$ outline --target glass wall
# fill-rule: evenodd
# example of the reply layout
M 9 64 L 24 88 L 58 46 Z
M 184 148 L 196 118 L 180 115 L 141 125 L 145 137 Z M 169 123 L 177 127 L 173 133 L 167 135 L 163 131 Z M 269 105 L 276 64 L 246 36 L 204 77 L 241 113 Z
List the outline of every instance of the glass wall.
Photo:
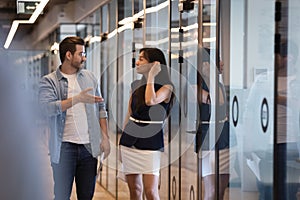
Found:
M 232 176 L 233 180 L 229 191 L 229 199 L 272 199 L 273 174 L 274 118 L 274 65 L 275 5 L 274 1 L 231 1 L 230 46 L 230 100 L 231 112 L 230 121 L 232 125 L 230 130 L 235 133 L 237 140 L 236 153 L 237 151 L 236 176 Z
M 151 0 L 153 1 L 146 1 L 146 8 L 145 12 L 144 19 L 145 24 L 143 28 L 144 32 L 144 36 L 143 41 L 145 47 L 155 47 L 160 49 L 164 52 L 166 60 L 168 57 L 168 47 L 169 37 L 168 33 L 169 22 L 168 1 L 157 1 Z M 160 195 L 162 199 L 168 199 L 168 193 L 166 192 L 168 188 L 168 179 L 162 177 L 168 177 L 168 140 L 169 142 L 168 135 L 169 131 L 168 130 L 168 123 L 166 123 L 164 127 L 165 135 L 164 134 L 165 146 L 165 150 L 162 155 L 162 157 L 159 183 Z M 164 20 L 158 20 L 160 19 L 166 19 Z
M 160 199 L 203 199 L 209 190 L 202 169 L 206 167 L 207 159 L 214 162 L 208 167 L 212 169 L 209 175 L 223 173 L 221 168 L 213 167 L 226 163 L 228 178 L 224 183 L 224 199 L 273 199 L 273 188 L 280 187 L 281 178 L 273 175 L 280 171 L 285 171 L 282 176 L 286 190 L 284 199 L 292 199 L 298 189 L 299 177 L 298 173 L 299 141 L 298 77 L 299 73 L 295 66 L 299 65 L 298 53 L 299 39 L 298 12 L 299 4 L 297 0 L 281 1 L 282 21 L 275 23 L 275 0 L 260 1 L 254 0 L 198 1 L 199 3 L 184 4 L 180 0 L 168 1 L 125 0 L 121 1 L 112 0 L 76 25 L 72 24 L 65 24 L 60 28 L 61 38 L 73 33 L 84 37 L 87 42 L 87 50 L 88 54 L 86 68 L 93 71 L 101 83 L 102 94 L 106 101 L 109 117 L 109 131 L 112 150 L 109 158 L 105 160 L 102 167 L 99 171 L 98 182 L 117 199 L 129 199 L 129 192 L 126 183 L 117 178 L 118 160 L 118 144 L 126 113 L 130 92 L 130 85 L 133 80 L 141 78 L 135 71 L 135 62 L 142 47 L 158 47 L 165 53 L 175 88 L 176 101 L 169 119 L 165 126 L 165 149 L 162 159 L 159 183 Z M 226 161 L 221 154 L 225 151 L 214 151 L 220 144 L 221 133 L 227 120 L 229 121 L 227 134 L 230 140 L 226 150 Z M 209 92 L 209 110 L 201 107 L 202 98 L 208 98 L 204 95 L 204 84 Z M 203 129 L 209 124 L 209 130 L 206 135 L 209 149 L 205 149 L 200 139 L 203 135 Z M 214 183 L 221 183 L 224 175 L 210 180 Z M 208 121 L 203 121 L 200 115 L 210 113 Z M 281 72 L 274 71 L 284 64 L 288 67 Z M 280 96 L 288 97 L 281 103 Z M 215 187 L 216 191 L 222 191 L 222 187 Z M 274 34 L 281 34 L 280 41 Z M 275 164 L 284 161 L 282 165 Z M 198 31 L 202 31 L 200 38 Z
M 98 168 L 97 182 L 116 199 L 129 199 L 129 193 L 126 182 L 118 178 L 118 170 L 120 166 L 118 146 L 127 109 L 132 81 L 142 77 L 135 72 L 135 65 L 140 49 L 144 47 L 156 47 L 162 50 L 167 60 L 175 90 L 175 102 L 171 114 L 166 123 L 164 136 L 165 148 L 162 157 L 159 181 L 160 199 L 205 199 L 208 193 L 213 199 L 223 199 L 212 195 L 224 191 L 224 199 L 247 199 L 251 200 L 288 199 L 300 199 L 300 164 L 299 160 L 300 148 L 300 108 L 299 104 L 300 72 L 299 48 L 300 44 L 299 0 L 214 0 L 192 1 L 170 0 L 112 0 L 94 10 L 79 22 L 63 23 L 48 37 L 49 43 L 58 42 L 70 35 L 82 36 L 86 42 L 87 60 L 84 68 L 92 71 L 100 82 L 102 94 L 106 102 L 109 118 L 109 132 L 111 147 L 111 154 Z M 35 103 L 39 77 L 55 70 L 60 64 L 57 43 L 47 53 L 33 51 L 19 52 L 15 51 L 7 53 L 9 61 L 23 77 L 18 80 L 17 86 L 21 92 L 32 94 L 25 100 Z M 225 126 L 228 130 L 225 138 L 230 140 L 225 148 L 220 148 L 223 140 L 221 134 Z M 43 138 L 47 140 L 48 135 L 43 122 L 38 120 Z
M 173 127 L 178 126 L 178 131 L 174 128 L 171 133 L 172 137 L 171 148 L 175 150 L 170 153 L 180 157 L 175 157 L 171 156 L 172 167 L 170 172 L 172 175 L 178 170 L 178 175 L 172 176 L 178 185 L 178 191 L 175 199 L 197 199 L 199 194 L 198 190 L 199 186 L 198 179 L 198 158 L 195 146 L 195 138 L 197 130 L 197 114 L 199 114 L 197 96 L 197 63 L 198 41 L 198 4 L 183 3 L 180 1 L 175 1 L 172 7 L 171 38 L 172 65 L 175 73 L 172 74 L 177 90 L 179 106 L 177 111 L 174 115 L 174 119 L 180 123 L 174 124 Z M 172 140 L 176 141 L 176 137 L 178 137 L 178 144 Z M 174 152 L 178 151 L 178 154 Z
M 131 83 L 134 80 L 135 74 L 133 66 L 135 65 L 135 56 L 133 38 L 133 33 L 131 21 L 127 22 L 123 19 L 127 19 L 132 16 L 133 4 L 131 0 L 126 0 L 122 1 L 118 1 L 118 27 L 119 25 L 118 34 L 118 55 L 117 80 L 118 78 L 117 87 L 118 91 L 115 91 L 115 95 L 117 95 L 118 102 L 117 107 L 116 118 L 118 135 L 116 145 L 117 146 L 124 125 L 123 123 L 127 112 L 130 93 L 131 87 L 130 89 Z M 128 191 L 127 183 L 123 179 L 119 178 L 117 180 L 117 199 L 128 199 L 129 189 Z M 121 169 L 121 163 L 117 162 L 118 164 L 117 169 Z
M 181 137 L 180 136 L 180 113 L 181 107 L 180 105 L 181 99 L 180 80 L 181 78 L 179 70 L 180 69 L 179 58 L 179 22 L 180 20 L 178 7 L 179 1 L 173 1 L 170 6 L 171 8 L 171 17 L 170 30 L 171 28 L 170 37 L 170 51 L 169 60 L 171 68 L 171 78 L 174 84 L 176 95 L 175 97 L 176 101 L 173 107 L 171 118 L 172 122 L 170 129 L 169 136 L 168 134 L 170 144 L 168 145 L 169 157 L 169 181 L 168 179 L 169 184 L 168 197 L 172 199 L 180 199 L 180 183 L 181 185 L 180 176 L 180 162 L 179 158 L 181 153 L 180 148 Z
M 116 150 L 117 132 L 118 130 L 116 125 L 117 107 L 117 96 L 115 95 L 117 90 L 117 48 L 112 48 L 117 46 L 116 26 L 117 8 L 117 1 L 111 1 L 110 3 L 102 7 L 102 16 L 101 20 L 102 24 L 100 36 L 101 36 L 100 55 L 103 59 L 101 63 L 101 75 L 100 80 L 101 80 L 103 95 L 106 100 L 106 104 L 108 111 L 109 128 L 109 132 L 111 147 L 111 153 L 109 157 L 104 161 L 102 175 L 103 175 L 102 184 L 114 197 L 117 193 L 117 187 L 116 178 L 109 178 L 112 177 L 116 177 L 117 161 L 117 148 Z
M 276 193 L 275 194 L 278 199 L 299 199 L 300 178 L 299 147 L 299 115 L 299 66 L 299 50 L 300 40 L 298 32 L 299 32 L 300 25 L 297 21 L 299 14 L 296 10 L 300 9 L 300 5 L 299 1 L 291 0 L 287 1 L 283 0 L 277 2 L 277 6 L 281 8 L 281 19 L 276 21 L 276 34 L 281 36 L 274 41 L 276 42 L 275 55 L 275 67 L 277 69 L 277 118 L 275 119 L 277 123 L 276 139 L 276 143 L 274 151 L 278 156 L 274 161 L 277 165 L 274 169 L 276 175 L 274 181 L 275 189 Z

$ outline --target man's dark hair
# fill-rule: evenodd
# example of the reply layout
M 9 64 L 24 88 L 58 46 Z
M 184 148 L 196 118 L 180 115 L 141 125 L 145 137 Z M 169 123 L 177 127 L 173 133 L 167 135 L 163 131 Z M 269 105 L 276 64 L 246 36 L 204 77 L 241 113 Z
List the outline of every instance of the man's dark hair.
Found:
M 75 53 L 76 49 L 76 45 L 83 45 L 85 44 L 83 39 L 79 37 L 75 36 L 71 36 L 73 37 L 67 37 L 63 40 L 61 42 L 59 45 L 59 49 L 60 59 L 62 63 L 64 62 L 65 58 L 66 52 L 69 51 L 73 54 Z

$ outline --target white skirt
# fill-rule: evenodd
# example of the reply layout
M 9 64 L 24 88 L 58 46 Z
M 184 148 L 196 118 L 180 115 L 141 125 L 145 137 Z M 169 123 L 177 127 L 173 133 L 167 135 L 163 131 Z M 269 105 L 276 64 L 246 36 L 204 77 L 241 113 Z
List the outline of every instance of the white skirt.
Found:
M 132 174 L 151 174 L 159 176 L 160 166 L 161 152 L 159 151 L 141 150 L 124 146 L 120 146 L 121 150 L 121 153 L 122 171 L 125 175 Z
M 233 168 L 233 166 L 230 166 L 230 160 L 235 160 L 236 154 L 237 153 L 233 150 L 229 149 L 224 149 L 219 151 L 219 174 L 231 174 L 231 168 Z M 202 151 L 202 177 L 206 177 L 204 176 L 215 174 L 215 151 L 213 150 L 211 151 Z

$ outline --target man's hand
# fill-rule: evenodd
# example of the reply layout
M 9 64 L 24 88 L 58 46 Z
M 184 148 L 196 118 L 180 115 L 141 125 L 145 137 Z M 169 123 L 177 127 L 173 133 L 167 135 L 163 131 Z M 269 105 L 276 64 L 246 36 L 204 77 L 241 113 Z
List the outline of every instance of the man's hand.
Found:
M 107 158 L 110 153 L 110 143 L 108 138 L 106 137 L 102 137 L 102 140 L 100 146 L 101 151 L 104 153 L 104 159 Z
M 82 103 L 87 103 L 91 104 L 94 103 L 98 103 L 104 101 L 104 99 L 102 97 L 96 96 L 89 94 L 88 93 L 88 92 L 93 90 L 93 88 L 88 88 L 84 90 L 83 90 L 77 95 L 73 97 L 73 104 Z

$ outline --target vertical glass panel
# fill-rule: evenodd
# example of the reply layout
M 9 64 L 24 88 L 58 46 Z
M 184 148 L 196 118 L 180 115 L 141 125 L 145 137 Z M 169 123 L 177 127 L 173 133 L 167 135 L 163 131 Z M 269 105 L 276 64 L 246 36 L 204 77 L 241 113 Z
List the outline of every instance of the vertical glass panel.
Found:
M 99 67 L 101 57 L 99 56 L 100 54 L 100 37 L 99 39 L 100 31 L 100 8 L 81 21 L 81 23 L 85 23 L 87 26 L 87 31 L 86 35 L 84 39 L 86 40 L 86 51 L 87 53 L 86 68 L 94 73 L 99 81 L 100 81 L 100 65 Z
M 116 29 L 116 21 L 117 13 L 118 15 L 116 8 L 117 10 L 117 2 L 116 0 L 112 0 L 109 4 L 109 32 L 111 32 Z
M 44 199 L 49 198 L 53 194 L 51 190 L 53 186 L 52 175 L 48 151 L 47 124 L 45 115 L 38 114 L 39 110 L 38 93 L 39 83 L 42 69 L 48 66 L 48 57 L 42 51 L 29 51 L 31 50 L 20 51 L 5 49 L 0 49 L 0 54 L 3 59 L 1 60 L 0 75 L 1 98 L 0 103 L 0 112 L 1 140 L 1 174 L 2 180 L 18 180 L 5 182 L 5 187 L 1 192 L 1 199 L 17 199 L 21 192 L 23 199 L 30 199 L 34 196 L 39 199 Z M 14 187 L 18 187 L 18 192 L 12 192 Z M 18 170 L 14 167 L 22 165 L 22 169 Z M 27 158 L 28 155 L 32 155 L 30 159 Z M 46 179 L 43 178 L 45 175 Z
M 216 4 L 208 1 L 204 4 L 203 5 L 203 14 L 202 18 L 203 22 L 203 42 L 203 46 L 207 48 L 214 48 L 214 47 L 216 40 L 216 20 L 215 16 L 216 8 Z
M 106 46 L 105 50 L 107 53 L 107 62 L 104 69 L 106 77 L 107 85 L 106 84 L 107 92 L 106 90 L 107 107 L 110 112 L 108 112 L 109 127 L 109 131 L 110 139 L 112 147 L 110 156 L 107 158 L 106 163 L 108 168 L 107 171 L 108 180 L 107 187 L 108 191 L 112 193 L 115 197 L 116 193 L 116 179 L 110 177 L 116 177 L 117 157 L 116 158 L 117 149 L 114 144 L 116 144 L 117 138 L 117 132 L 115 120 L 117 115 L 117 107 L 118 103 L 115 95 L 117 88 L 117 48 L 107 48 L 113 46 L 117 46 L 117 37 L 113 35 L 113 37 L 102 43 Z
M 131 67 L 135 64 L 133 60 L 134 56 L 133 49 L 133 32 L 131 29 L 130 22 L 125 23 L 119 24 L 118 35 L 118 51 L 117 84 L 117 91 L 115 91 L 115 95 L 117 100 L 116 113 L 115 119 L 117 126 L 117 142 L 116 147 L 118 147 L 119 141 L 124 125 L 125 118 L 128 110 L 129 98 L 130 98 L 131 84 L 133 82 L 134 74 L 134 68 Z M 119 21 L 127 21 L 123 19 L 132 17 L 132 6 L 133 4 L 131 0 L 126 0 L 122 1 L 118 1 L 118 5 Z M 128 187 L 126 182 L 119 177 L 117 180 L 117 195 L 118 199 L 128 199 L 129 195 Z M 121 163 L 117 162 L 118 169 L 121 169 Z M 129 28 L 123 28 L 127 26 Z
M 146 2 L 146 8 L 150 8 L 163 3 L 167 1 L 163 0 L 149 0 L 147 1 Z
M 134 7 L 133 5 L 134 9 L 134 14 L 136 14 L 140 12 L 141 11 L 143 11 L 143 1 L 145 0 L 133 0 Z
M 88 25 L 86 24 L 77 24 L 76 27 L 76 35 L 82 38 L 85 38 L 87 36 L 88 30 Z M 92 30 L 90 29 L 89 29 L 90 31 Z
M 59 30 L 59 41 L 62 41 L 65 37 L 69 36 L 73 36 L 76 35 L 76 25 L 74 24 L 61 24 Z
M 197 141 L 201 151 L 199 153 L 201 165 L 202 185 L 202 196 L 206 199 L 229 199 L 225 194 L 232 171 L 232 166 L 230 163 L 229 158 L 233 156 L 231 152 L 229 137 L 231 133 L 229 130 L 228 109 L 228 92 L 223 78 L 225 73 L 229 74 L 229 65 L 224 66 L 225 61 L 229 64 L 229 58 L 223 55 L 228 52 L 229 45 L 221 45 L 223 40 L 229 40 L 229 36 L 225 39 L 225 33 L 229 27 L 222 26 L 229 18 L 224 19 L 220 16 L 225 9 L 221 4 L 223 1 L 204 1 L 203 7 L 202 26 L 202 43 L 204 48 L 199 50 L 198 70 L 201 77 L 198 77 L 198 99 L 200 112 L 198 130 Z M 222 10 L 218 10 L 221 6 Z
M 167 1 L 163 1 L 165 2 L 158 4 L 152 6 L 154 7 L 151 7 L 152 10 L 149 8 L 146 9 L 146 20 L 146 32 L 145 45 L 147 46 L 158 47 L 167 50 L 168 46 L 169 39 L 168 36 L 168 31 L 169 21 L 167 20 L 158 20 L 161 19 L 168 19 L 168 10 L 169 2 Z
M 168 49 L 169 39 L 168 35 L 169 19 L 169 15 L 168 11 L 169 1 L 145 1 L 147 7 L 145 11 L 146 15 L 144 20 L 143 35 L 143 47 L 154 47 L 158 48 L 163 51 L 165 57 L 167 61 L 167 66 L 170 66 L 168 62 Z M 161 163 L 160 180 L 159 184 L 160 192 L 160 199 L 168 199 L 168 193 L 166 192 L 168 189 L 168 179 L 163 177 L 168 177 L 168 170 L 169 156 L 168 152 L 169 146 L 169 136 L 168 138 L 169 131 L 168 129 L 169 125 L 167 122 L 164 126 L 164 138 L 165 150 L 162 155 Z M 177 178 L 177 184 L 179 183 Z M 158 20 L 163 19 L 165 20 Z
M 231 122 L 230 132 L 234 132 L 237 137 L 237 144 L 236 149 L 237 153 L 236 174 L 230 176 L 236 180 L 231 184 L 229 192 L 230 199 L 272 199 L 273 173 L 273 156 L 274 124 L 273 120 L 274 112 L 274 33 L 275 28 L 274 23 L 274 1 L 270 0 L 264 1 L 253 0 L 255 1 L 231 1 L 230 54 L 230 124 Z M 231 165 L 234 159 L 230 158 Z
M 99 35 L 99 22 L 100 18 L 99 15 L 99 9 L 93 13 L 88 16 L 82 20 L 81 20 L 79 24 L 76 25 L 77 36 L 79 36 L 83 38 L 96 36 Z
M 100 76 L 101 70 L 99 64 L 101 63 L 100 50 L 100 41 L 95 41 L 95 37 L 91 37 L 86 46 L 86 50 L 87 54 L 86 59 L 86 69 L 91 70 L 100 82 Z
M 197 179 L 198 175 L 198 159 L 197 152 L 195 152 L 195 138 L 197 130 L 197 115 L 198 111 L 197 92 L 197 60 L 198 38 L 198 4 L 195 4 L 186 2 L 183 6 L 183 10 L 180 14 L 182 19 L 179 19 L 179 30 L 177 46 L 179 53 L 179 57 L 176 61 L 179 66 L 179 71 L 180 77 L 179 81 L 180 93 L 180 140 L 181 170 L 181 194 L 180 199 L 196 199 L 198 191 Z M 183 63 L 180 63 L 181 55 Z
M 131 84 L 133 81 L 134 74 L 134 70 L 132 67 L 132 60 L 132 40 L 133 30 L 125 30 L 118 34 L 119 45 L 118 52 L 118 81 L 117 83 L 118 91 L 115 91 L 115 95 L 118 95 L 118 103 L 116 109 L 117 109 L 116 113 L 117 115 L 115 118 L 118 128 L 117 132 L 118 142 L 121 135 L 122 128 L 123 130 L 125 117 L 127 113 L 128 105 L 130 96 Z M 118 179 L 118 188 L 117 186 L 118 194 L 118 199 L 127 199 L 129 195 L 129 191 L 127 185 L 127 183 L 120 179 Z M 118 170 L 120 167 L 120 161 L 118 164 Z
M 116 197 L 116 179 L 111 177 L 116 177 L 116 160 L 117 162 L 116 153 L 117 149 L 115 148 L 116 138 L 116 134 L 117 132 L 115 120 L 117 103 L 115 93 L 117 83 L 116 80 L 117 71 L 116 73 L 117 66 L 116 68 L 117 61 L 116 63 L 117 57 L 117 49 L 108 47 L 117 45 L 117 37 L 115 36 L 101 43 L 101 58 L 100 62 L 101 70 L 100 79 L 102 91 L 102 94 L 105 100 L 107 109 L 109 110 L 108 115 L 108 127 L 111 145 L 111 152 L 109 157 L 105 161 L 104 159 L 103 167 L 100 179 L 100 183 L 112 194 Z
M 118 21 L 120 21 L 125 18 L 133 16 L 132 15 L 132 10 L 133 2 L 131 1 L 125 0 L 121 0 L 123 1 L 118 1 Z
M 76 25 L 74 24 L 62 24 L 60 27 L 60 33 L 67 33 L 74 34 L 76 31 Z
M 171 8 L 172 12 L 171 21 L 171 42 L 170 40 L 171 46 L 170 52 L 171 54 L 170 65 L 172 69 L 171 78 L 173 82 L 175 88 L 175 92 L 176 96 L 175 95 L 176 102 L 172 109 L 171 118 L 172 120 L 171 129 L 169 133 L 169 141 L 171 141 L 168 148 L 169 154 L 169 160 L 170 168 L 169 175 L 171 179 L 169 180 L 170 188 L 170 192 L 169 196 L 173 199 L 180 199 L 179 191 L 180 189 L 180 180 L 179 175 L 180 167 L 179 169 L 180 163 L 179 159 L 180 155 L 180 134 L 179 130 L 180 124 L 180 97 L 180 76 L 179 71 L 180 67 L 178 62 L 179 56 L 179 19 L 180 13 L 179 15 L 178 7 L 179 1 L 171 1 Z
M 133 40 L 135 44 L 135 47 L 137 50 L 143 48 L 145 39 L 144 38 L 144 32 L 145 34 L 144 28 L 140 27 L 142 28 L 135 28 L 134 31 L 134 38 Z M 138 17 L 142 19 L 144 18 L 144 13 L 145 11 L 143 9 L 143 0 L 135 0 L 134 3 L 134 13 L 135 18 Z M 147 26 L 146 24 L 145 26 L 145 22 L 144 20 L 143 27 Z
M 278 106 L 277 145 L 279 155 L 276 163 L 279 169 L 277 179 L 278 183 L 277 186 L 282 189 L 276 193 L 280 199 L 295 199 L 299 198 L 300 178 L 300 164 L 299 159 L 300 145 L 300 131 L 299 118 L 300 120 L 299 101 L 300 72 L 299 67 L 300 63 L 299 56 L 300 38 L 298 34 L 300 30 L 299 17 L 299 12 L 296 11 L 300 8 L 300 1 L 290 0 L 288 1 L 280 1 L 282 8 L 282 19 L 279 23 L 279 34 L 281 34 L 280 49 L 278 53 L 278 62 L 275 67 L 279 69 L 278 74 Z
M 96 11 L 83 20 L 83 22 L 87 23 L 87 34 L 85 38 L 86 42 L 87 41 L 86 45 L 87 59 L 86 64 L 86 68 L 94 72 L 94 73 L 100 82 L 100 65 L 99 67 L 100 61 L 100 36 L 99 38 L 100 32 L 100 9 L 97 9 Z
M 107 4 L 102 7 L 100 8 L 102 9 L 101 12 L 102 10 L 101 15 L 102 13 L 101 20 L 102 23 L 101 26 L 102 24 L 101 29 L 102 33 L 108 32 L 108 22 L 109 18 L 108 11 L 108 6 Z
M 102 96 L 106 99 L 106 106 L 108 109 L 108 102 L 110 102 L 108 98 L 108 80 L 109 82 L 108 75 L 107 67 L 108 65 L 108 50 L 107 52 L 108 47 L 107 42 L 101 42 L 100 45 L 100 66 L 99 64 L 101 74 L 100 75 L 100 84 L 102 92 Z M 102 170 L 99 176 L 99 180 L 101 185 L 106 189 L 108 190 L 108 181 L 109 177 L 108 176 L 108 172 L 109 164 L 107 159 L 106 159 L 103 164 Z M 101 18 L 101 22 L 103 23 L 103 19 L 105 22 L 105 19 Z
M 91 35 L 95 36 L 99 36 L 100 34 L 100 8 L 96 10 L 93 14 L 93 34 Z

